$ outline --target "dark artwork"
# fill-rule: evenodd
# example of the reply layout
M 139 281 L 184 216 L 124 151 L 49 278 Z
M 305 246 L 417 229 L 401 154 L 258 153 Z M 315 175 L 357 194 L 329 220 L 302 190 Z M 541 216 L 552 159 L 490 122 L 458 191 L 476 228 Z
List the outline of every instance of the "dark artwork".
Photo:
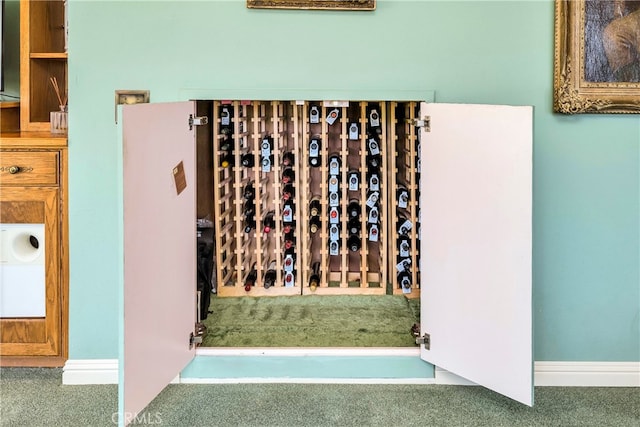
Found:
M 589 82 L 640 82 L 640 0 L 586 0 L 585 5 L 585 42 L 584 49 L 585 80 Z

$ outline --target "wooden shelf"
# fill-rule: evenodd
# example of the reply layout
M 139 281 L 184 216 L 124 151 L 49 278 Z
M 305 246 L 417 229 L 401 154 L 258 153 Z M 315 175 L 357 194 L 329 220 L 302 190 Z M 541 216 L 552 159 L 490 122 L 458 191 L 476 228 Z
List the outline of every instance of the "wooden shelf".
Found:
M 20 103 L 17 101 L 10 101 L 6 102 L 2 101 L 4 102 L 0 102 L 0 132 L 11 132 L 18 131 L 20 126 Z
M 0 133 L 0 146 L 4 148 L 17 147 L 17 148 L 26 147 L 67 147 L 67 136 L 60 134 L 53 134 L 47 131 L 37 132 L 21 132 L 6 132 Z
M 67 89 L 67 63 L 68 55 L 65 51 L 65 43 L 64 0 L 41 1 L 37 0 L 20 0 L 20 35 L 21 39 L 20 56 L 20 92 L 21 98 L 20 121 L 20 130 L 25 131 L 49 131 L 50 112 L 59 110 L 60 103 L 50 82 L 51 77 L 56 77 L 63 96 Z
M 65 60 L 68 58 L 68 54 L 66 52 L 62 53 L 56 52 L 44 52 L 42 53 L 32 53 L 28 56 L 32 59 L 56 59 Z

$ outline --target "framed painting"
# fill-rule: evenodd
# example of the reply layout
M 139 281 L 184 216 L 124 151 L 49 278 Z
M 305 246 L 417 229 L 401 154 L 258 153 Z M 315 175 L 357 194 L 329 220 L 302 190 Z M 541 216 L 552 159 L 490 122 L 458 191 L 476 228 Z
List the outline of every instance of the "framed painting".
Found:
M 254 8 L 299 9 L 331 10 L 375 10 L 376 4 L 376 0 L 247 0 L 247 8 Z
M 555 112 L 568 114 L 587 113 L 640 113 L 640 0 L 555 0 L 554 94 L 553 108 Z

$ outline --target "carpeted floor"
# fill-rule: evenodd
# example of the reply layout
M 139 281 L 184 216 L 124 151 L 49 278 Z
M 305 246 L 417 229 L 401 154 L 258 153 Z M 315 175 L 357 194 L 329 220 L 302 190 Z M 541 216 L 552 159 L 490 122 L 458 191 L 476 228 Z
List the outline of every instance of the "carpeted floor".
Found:
M 202 347 L 400 347 L 415 346 L 415 339 L 410 331 L 413 324 L 419 322 L 419 299 L 408 299 L 401 295 L 361 296 L 309 296 L 260 297 L 235 297 L 213 298 L 210 307 L 212 312 L 204 322 L 207 327 L 207 334 L 204 339 Z
M 535 407 L 529 408 L 481 387 L 428 385 L 228 384 L 224 385 L 170 385 L 149 406 L 137 425 L 152 425 L 163 427 L 209 426 L 214 427 L 347 427 L 470 426 L 507 427 L 534 426 L 565 427 L 638 427 L 640 423 L 640 388 L 581 388 L 537 387 Z M 16 427 L 60 427 L 113 426 L 117 407 L 117 389 L 116 385 L 62 386 L 60 369 L 3 368 L 0 372 L 0 425 Z

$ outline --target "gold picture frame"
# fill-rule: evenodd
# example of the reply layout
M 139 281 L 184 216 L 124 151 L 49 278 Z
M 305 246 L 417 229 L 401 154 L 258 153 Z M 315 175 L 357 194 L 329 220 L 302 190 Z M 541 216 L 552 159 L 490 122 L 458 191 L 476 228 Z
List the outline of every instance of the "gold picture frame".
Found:
M 324 10 L 357 10 L 368 11 L 375 10 L 376 6 L 376 0 L 247 0 L 247 8 L 270 9 L 301 9 Z
M 632 0 L 591 1 L 587 0 L 555 0 L 555 39 L 554 56 L 553 107 L 555 112 L 567 114 L 588 113 L 640 113 L 640 46 L 633 46 L 626 37 L 625 31 L 640 31 L 640 1 Z

